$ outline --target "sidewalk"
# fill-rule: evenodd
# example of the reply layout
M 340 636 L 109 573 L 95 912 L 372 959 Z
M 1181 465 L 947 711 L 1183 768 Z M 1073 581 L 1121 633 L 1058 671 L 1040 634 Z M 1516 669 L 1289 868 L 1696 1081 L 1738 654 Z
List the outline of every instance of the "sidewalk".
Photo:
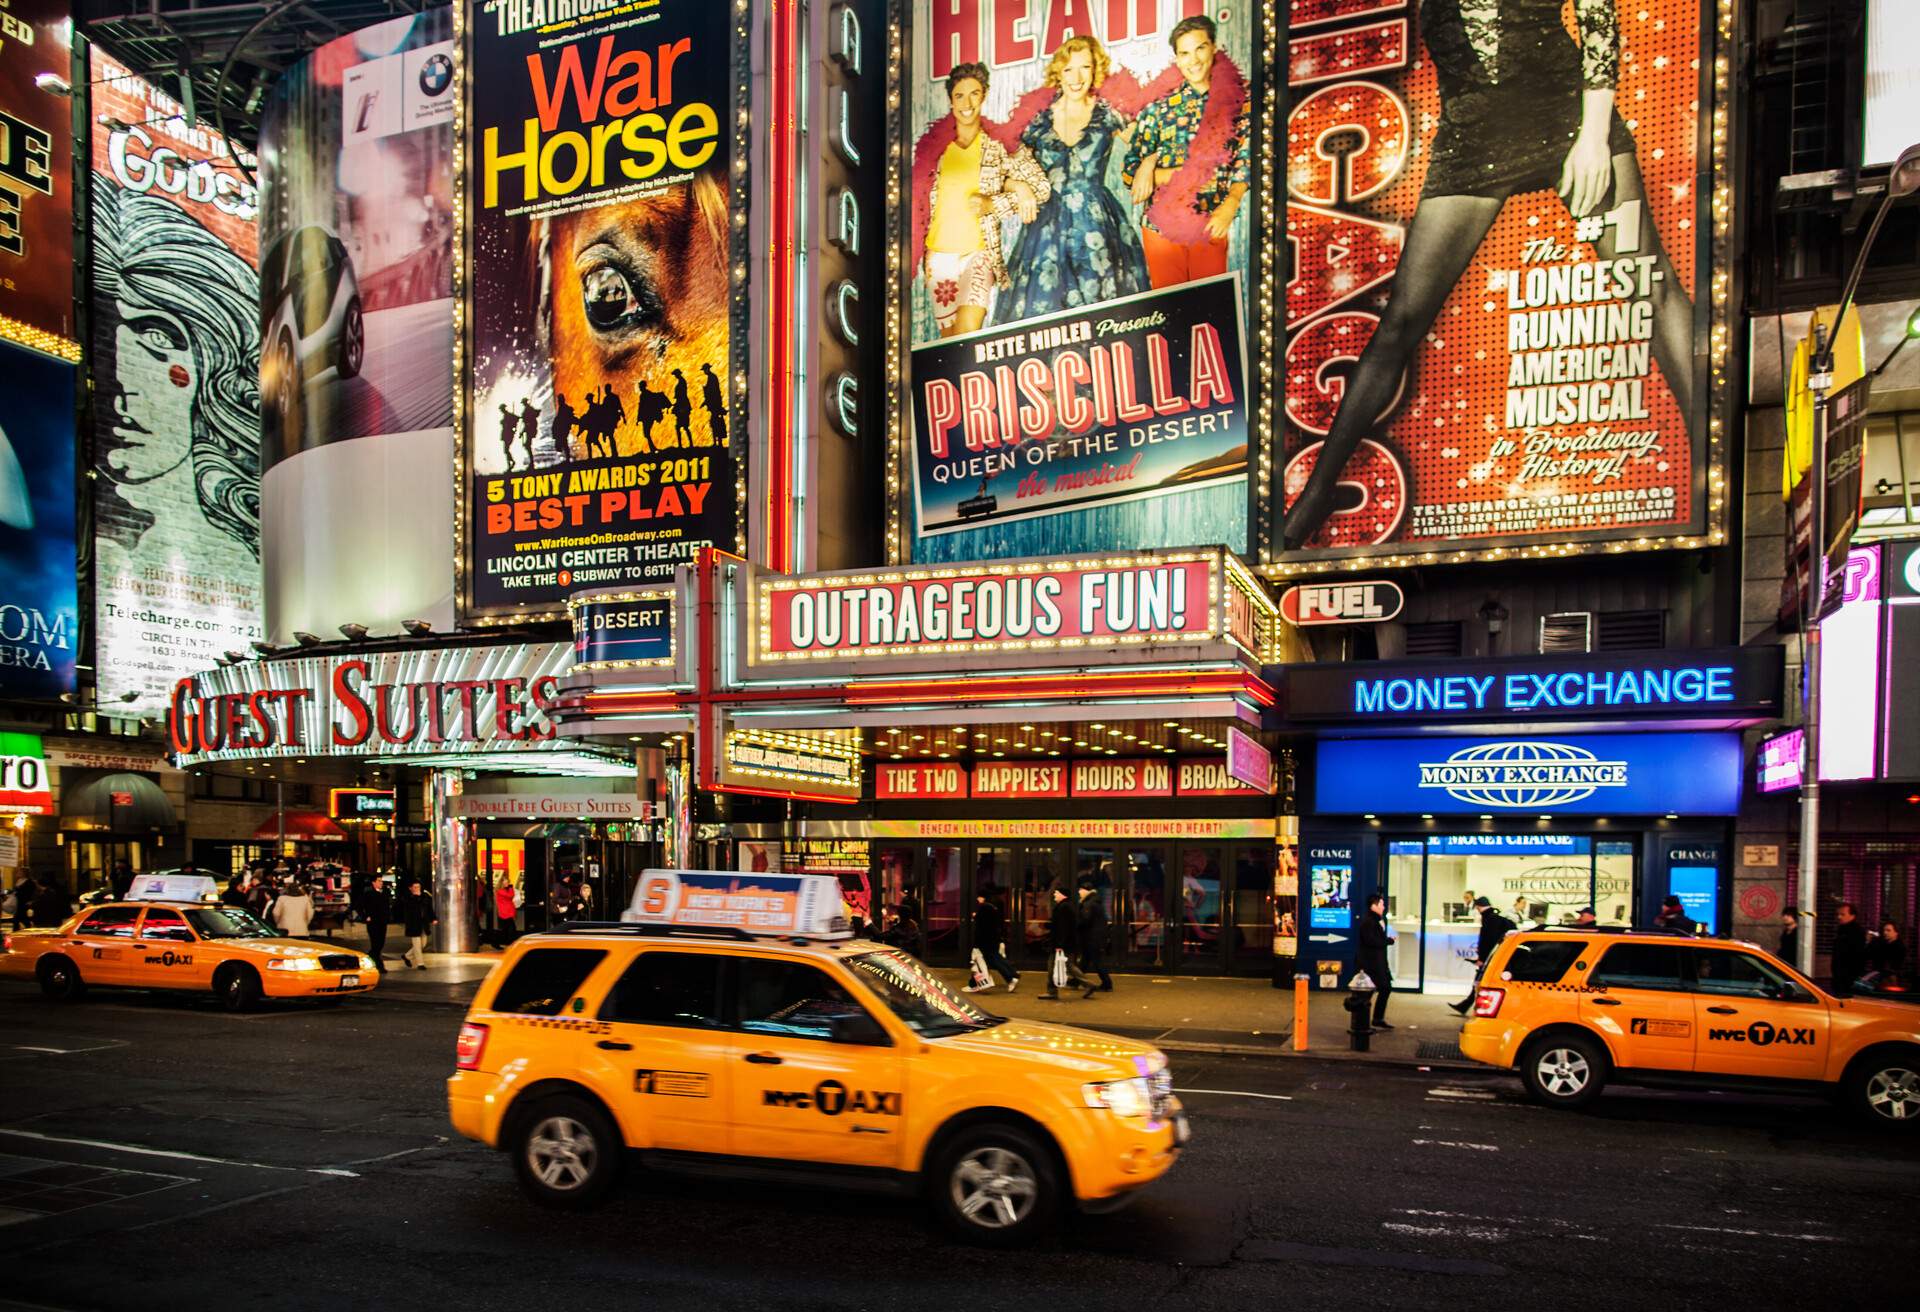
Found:
M 1309 993 L 1308 1048 L 1301 1054 L 1292 1047 L 1294 992 L 1273 988 L 1267 979 L 1114 974 L 1115 990 L 1086 999 L 1074 991 L 1053 1002 L 1041 997 L 1045 982 L 1038 971 L 1029 971 L 1013 994 L 997 983 L 993 991 L 970 996 L 986 1010 L 1006 1017 L 1075 1025 L 1148 1041 L 1170 1052 L 1271 1057 L 1306 1055 L 1323 1058 L 1402 1065 L 1441 1066 L 1464 1064 L 1457 1045 L 1461 1019 L 1447 1007 L 1456 996 L 1394 993 L 1387 1018 L 1396 1028 L 1371 1033 L 1368 1053 L 1350 1051 L 1344 991 L 1314 990 Z M 408 969 L 400 959 L 406 939 L 388 936 L 387 971 L 376 997 L 409 1003 L 465 1006 L 502 954 L 494 948 L 461 954 L 428 953 L 426 969 Z M 333 935 L 333 941 L 365 949 L 365 932 L 357 925 Z M 968 980 L 964 969 L 936 969 L 936 973 L 958 991 Z

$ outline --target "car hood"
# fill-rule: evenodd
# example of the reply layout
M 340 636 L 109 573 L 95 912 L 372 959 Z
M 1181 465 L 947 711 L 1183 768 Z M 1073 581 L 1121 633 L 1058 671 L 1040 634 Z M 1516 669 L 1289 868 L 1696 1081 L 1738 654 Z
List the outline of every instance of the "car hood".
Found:
M 1156 1072 L 1167 1065 L 1165 1056 L 1150 1044 L 1071 1026 L 1010 1019 L 990 1029 L 930 1041 L 938 1048 L 986 1057 L 1011 1058 L 1044 1065 L 1090 1078 L 1124 1078 Z
M 262 938 L 258 939 L 211 939 L 212 944 L 254 955 L 289 958 L 309 957 L 314 958 L 331 955 L 352 955 L 356 957 L 363 955 L 356 948 L 288 938 Z

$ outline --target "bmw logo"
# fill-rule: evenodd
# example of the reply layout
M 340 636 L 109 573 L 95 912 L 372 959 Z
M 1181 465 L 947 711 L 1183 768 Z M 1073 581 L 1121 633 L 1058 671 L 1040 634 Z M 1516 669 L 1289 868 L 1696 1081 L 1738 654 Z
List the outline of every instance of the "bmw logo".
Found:
M 452 64 L 449 56 L 443 53 L 436 53 L 427 59 L 419 69 L 418 82 L 421 92 L 428 96 L 438 96 L 446 91 L 452 80 Z

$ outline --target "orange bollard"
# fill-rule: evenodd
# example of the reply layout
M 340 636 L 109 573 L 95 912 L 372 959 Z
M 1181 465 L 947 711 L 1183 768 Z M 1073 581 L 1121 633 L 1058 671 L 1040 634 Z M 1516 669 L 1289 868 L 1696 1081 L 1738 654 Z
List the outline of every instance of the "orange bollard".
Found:
M 1309 983 L 1307 975 L 1297 974 L 1295 980 L 1294 1012 L 1293 1025 L 1293 1050 L 1304 1051 L 1308 1048 Z

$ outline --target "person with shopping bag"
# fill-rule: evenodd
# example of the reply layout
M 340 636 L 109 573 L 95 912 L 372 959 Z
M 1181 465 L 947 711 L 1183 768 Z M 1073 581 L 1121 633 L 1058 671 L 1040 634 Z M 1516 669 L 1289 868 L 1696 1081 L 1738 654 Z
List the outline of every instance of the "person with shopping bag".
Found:
M 1051 893 L 1053 903 L 1049 923 L 1049 938 L 1050 958 L 1047 990 L 1040 997 L 1050 1000 L 1059 1000 L 1061 989 L 1080 983 L 1074 976 L 1071 964 L 1077 941 L 1077 915 L 1065 889 L 1055 886 Z
M 1005 979 L 1008 993 L 1016 990 L 1019 980 L 1018 973 L 1008 963 L 1004 954 L 1005 914 L 991 895 L 992 889 L 982 889 L 977 892 L 973 919 L 972 978 L 964 991 L 971 993 L 991 990 L 994 986 L 990 971 L 996 972 Z

